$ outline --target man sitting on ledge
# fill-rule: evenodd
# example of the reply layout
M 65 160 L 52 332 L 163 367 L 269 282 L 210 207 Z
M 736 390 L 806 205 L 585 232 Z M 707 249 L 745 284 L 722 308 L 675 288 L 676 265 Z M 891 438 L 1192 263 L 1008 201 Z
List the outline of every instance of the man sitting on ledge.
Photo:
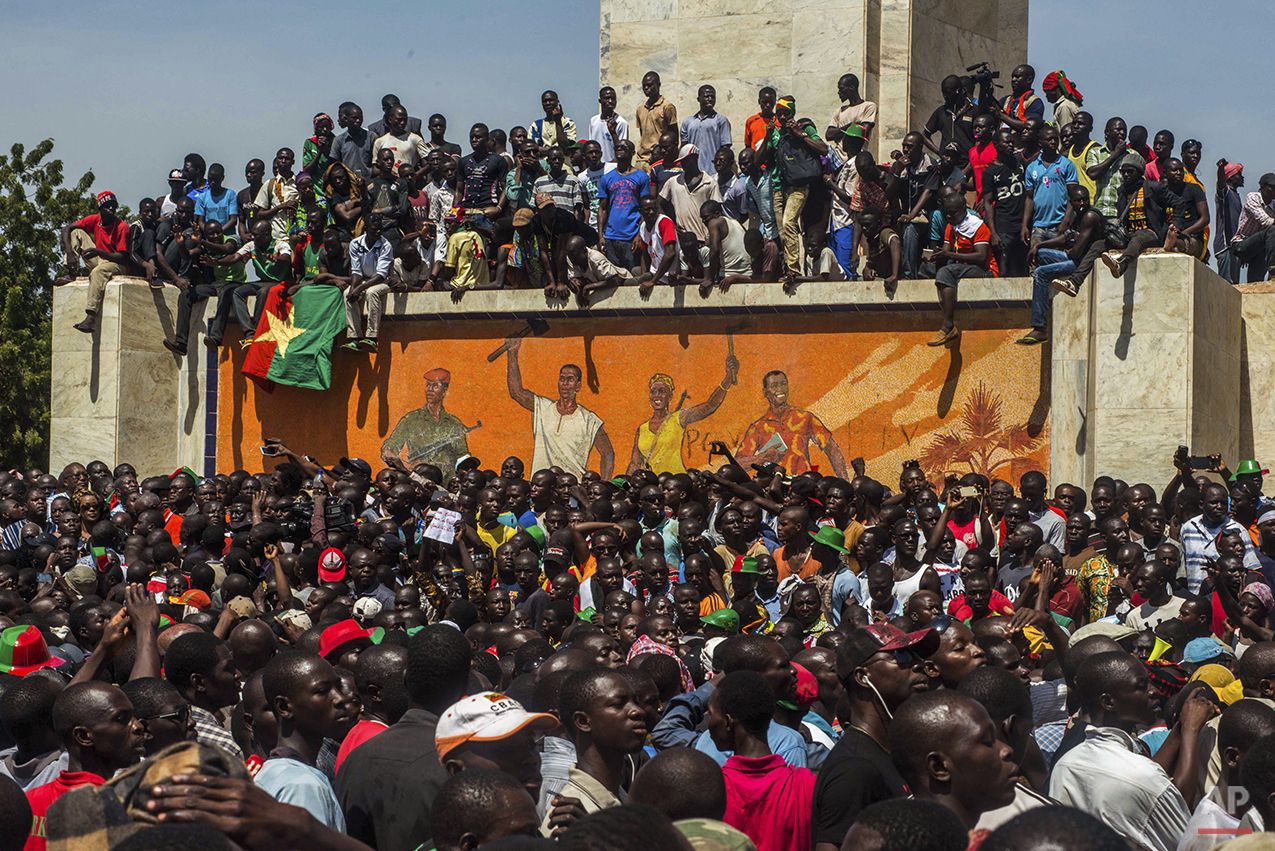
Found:
M 87 216 L 62 228 L 61 241 L 65 253 L 68 276 L 56 278 L 55 285 L 62 285 L 73 281 L 78 274 L 79 260 L 83 260 L 89 276 L 89 286 L 85 318 L 72 327 L 84 333 L 92 333 L 96 327 L 96 318 L 101 312 L 107 282 L 117 275 L 127 274 L 129 261 L 129 225 L 115 215 L 118 205 L 115 193 L 104 191 L 97 195 L 99 213 Z
M 998 269 L 995 257 L 990 251 L 990 231 L 982 220 L 967 208 L 964 195 L 958 192 L 946 196 L 942 202 L 942 212 L 946 223 L 945 248 L 934 251 L 930 259 L 934 264 L 943 263 L 935 272 L 935 281 L 943 316 L 943 323 L 939 333 L 926 345 L 941 346 L 957 340 L 961 332 L 954 326 L 954 312 L 957 300 L 957 286 L 964 277 L 998 277 Z

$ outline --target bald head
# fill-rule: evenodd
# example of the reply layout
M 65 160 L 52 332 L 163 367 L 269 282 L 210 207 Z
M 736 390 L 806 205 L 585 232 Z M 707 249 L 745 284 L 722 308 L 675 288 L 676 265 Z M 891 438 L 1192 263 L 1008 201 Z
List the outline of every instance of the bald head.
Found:
M 969 733 L 968 713 L 987 715 L 981 705 L 971 697 L 948 689 L 944 689 L 916 695 L 905 702 L 896 713 L 890 728 L 891 756 L 910 788 L 917 790 L 926 788 L 927 757 L 931 754 L 948 750 L 954 739 Z
M 185 623 L 171 626 L 161 632 L 157 638 L 157 642 L 161 653 L 166 653 L 173 642 L 177 639 L 184 635 L 204 632 L 201 628 L 193 624 L 183 624 Z
M 627 802 L 645 805 L 666 815 L 673 821 L 692 818 L 723 819 L 726 806 L 724 776 L 716 761 L 704 753 L 688 747 L 675 747 L 663 751 L 643 766 L 633 781 Z
M 263 622 L 257 619 L 248 619 L 237 625 L 230 633 L 229 644 L 236 668 L 244 676 L 265 667 L 278 650 L 279 642 L 273 631 Z
M 537 679 L 542 678 L 556 671 L 582 671 L 596 666 L 595 657 L 587 651 L 577 648 L 568 648 L 555 653 L 537 668 Z

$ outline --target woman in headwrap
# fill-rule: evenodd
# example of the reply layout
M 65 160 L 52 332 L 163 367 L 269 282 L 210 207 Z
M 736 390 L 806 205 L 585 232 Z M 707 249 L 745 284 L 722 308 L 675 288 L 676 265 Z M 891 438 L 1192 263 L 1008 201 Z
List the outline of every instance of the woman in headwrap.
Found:
M 332 162 L 331 150 L 334 139 L 334 123 L 331 117 L 324 113 L 318 113 L 312 120 L 315 135 L 306 140 L 303 147 L 302 170 L 310 175 L 316 184 L 320 184 Z
M 1066 76 L 1064 71 L 1058 70 L 1048 74 L 1042 83 L 1042 89 L 1047 100 L 1054 106 L 1054 125 L 1059 129 L 1073 122 L 1083 102 L 1083 96 Z
M 656 373 L 649 381 L 649 399 L 653 412 L 650 418 L 637 427 L 630 463 L 627 472 L 631 475 L 639 469 L 649 469 L 657 474 L 667 472 L 676 474 L 687 472 L 682 457 L 682 446 L 686 427 L 712 415 L 724 401 L 729 389 L 735 382 L 739 367 L 738 360 L 732 354 L 726 358 L 726 375 L 705 402 L 687 409 L 669 410 L 675 389 L 674 380 L 668 374 Z
M 1250 644 L 1275 639 L 1275 630 L 1269 629 L 1269 616 L 1275 605 L 1275 594 L 1266 582 L 1254 581 L 1244 586 L 1238 596 L 1234 596 L 1221 577 L 1221 568 L 1211 559 L 1205 564 L 1217 598 L 1226 616 L 1226 628 L 1233 631 L 1231 642 L 1237 657 L 1241 656 Z

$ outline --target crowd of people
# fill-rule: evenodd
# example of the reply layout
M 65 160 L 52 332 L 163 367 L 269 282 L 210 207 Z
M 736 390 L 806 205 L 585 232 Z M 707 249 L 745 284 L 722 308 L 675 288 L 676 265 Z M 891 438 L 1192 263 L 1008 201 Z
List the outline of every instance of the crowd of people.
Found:
M 1016 481 L 924 470 L 915 460 L 873 478 L 856 458 L 851 480 L 760 464 L 669 474 L 640 469 L 610 480 L 502 460 L 497 471 L 466 455 L 451 469 L 398 462 L 379 470 L 360 458 L 317 459 L 270 439 L 279 462 L 271 472 L 139 477 L 131 464 L 71 463 L 56 476 L 34 468 L 0 476 L 0 849 L 380 849 L 685 849 L 735 851 L 998 851 L 1122 849 L 1201 851 L 1271 823 L 1275 793 L 1275 511 L 1257 462 L 1175 456 L 1164 487 L 1099 478 L 1087 489 L 1030 471 Z
M 1275 267 L 1275 174 L 1262 175 L 1257 191 L 1241 196 L 1243 165 L 1218 160 L 1214 223 L 1199 175 L 1202 143 L 1161 130 L 1148 142 L 1147 128 L 1111 116 L 1095 141 L 1095 120 L 1064 71 L 1047 74 L 1038 95 L 1032 66 L 1014 68 L 1008 93 L 998 98 L 990 72 L 943 79 L 943 104 L 879 163 L 872 153 L 878 106 L 861 96 L 859 78 L 846 73 L 837 84 L 841 103 L 821 134 L 792 97 L 765 86 L 742 134 L 717 110 L 714 86 L 699 86 L 695 111 L 678 122 L 678 107 L 663 97 L 658 73 L 646 73 L 633 124 L 617 113 L 615 89 L 601 88 L 598 113 L 578 126 L 552 90 L 541 95 L 542 117 L 506 132 L 480 123 L 469 128 L 469 154 L 448 138 L 446 117 L 433 114 L 423 126 L 392 93 L 381 98 L 382 117 L 365 127 L 363 110 L 352 101 L 315 116 L 299 160 L 291 147 L 246 163 L 242 191 L 226 187 L 226 167 L 193 152 L 169 174 L 167 193 L 140 201 L 132 224 L 120 219 L 114 193 L 98 194 L 99 213 L 66 225 L 62 234 L 69 282 L 85 265 L 90 285 L 82 332 L 93 332 L 109 278 L 127 273 L 182 289 L 171 351 L 186 353 L 194 304 L 216 297 L 205 343 L 218 348 L 232 311 L 245 338 L 252 339 L 272 286 L 292 296 L 309 284 L 343 289 L 348 351 L 374 352 L 388 293 L 531 288 L 562 304 L 573 296 L 584 306 L 598 290 L 636 284 L 644 296 L 660 285 L 695 285 L 704 299 L 739 282 L 782 282 L 787 293 L 809 280 L 880 280 L 891 298 L 900 279 L 935 279 L 943 320 L 932 346 L 956 340 L 954 313 L 960 280 L 973 277 L 1033 275 L 1032 328 L 1018 340 L 1026 346 L 1045 342 L 1053 292 L 1074 296 L 1099 259 L 1119 277 L 1149 248 L 1210 259 L 1209 228 L 1219 272 L 1233 283 L 1265 279 Z

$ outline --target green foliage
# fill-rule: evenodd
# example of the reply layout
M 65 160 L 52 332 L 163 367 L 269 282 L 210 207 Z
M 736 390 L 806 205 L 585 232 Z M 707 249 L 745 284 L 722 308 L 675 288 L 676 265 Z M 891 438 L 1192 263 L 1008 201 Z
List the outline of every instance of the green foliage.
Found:
M 89 171 L 72 187 L 63 186 L 63 163 L 57 159 L 46 160 L 54 148 L 53 139 L 46 139 L 27 152 L 22 144 L 14 144 L 8 156 L 0 156 L 0 468 L 47 467 L 50 416 L 52 282 L 61 271 L 65 258 L 60 245 L 60 227 L 96 211 L 90 191 L 95 176 Z

